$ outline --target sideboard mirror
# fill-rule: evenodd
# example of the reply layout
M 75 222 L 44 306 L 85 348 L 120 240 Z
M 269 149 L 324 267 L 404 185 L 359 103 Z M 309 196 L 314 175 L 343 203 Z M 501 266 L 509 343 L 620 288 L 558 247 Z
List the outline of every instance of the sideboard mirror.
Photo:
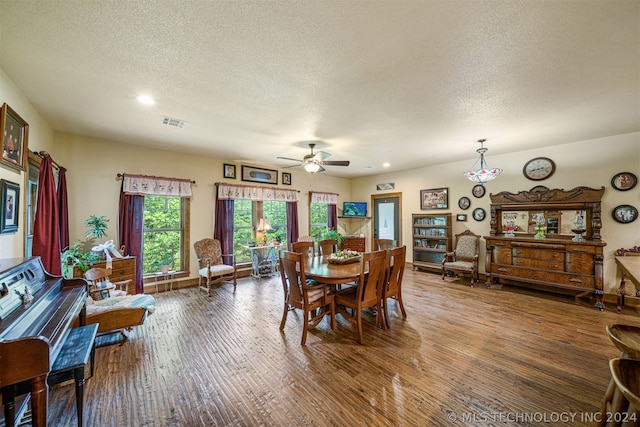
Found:
M 535 227 L 540 220 L 544 225 L 546 237 L 551 238 L 557 238 L 562 239 L 575 237 L 579 229 L 584 229 L 583 235 L 586 240 L 600 241 L 601 217 L 601 200 L 604 193 L 604 186 L 600 189 L 594 189 L 586 187 L 578 187 L 571 190 L 552 189 L 542 186 L 536 186 L 530 190 L 516 193 L 504 192 L 490 195 L 491 201 L 491 236 L 505 235 L 510 236 L 517 235 L 523 237 L 536 234 Z

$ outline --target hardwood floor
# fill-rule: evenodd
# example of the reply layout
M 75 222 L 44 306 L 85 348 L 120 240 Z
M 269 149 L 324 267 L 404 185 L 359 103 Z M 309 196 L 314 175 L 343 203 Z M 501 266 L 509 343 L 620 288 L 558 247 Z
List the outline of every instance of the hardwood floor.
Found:
M 605 333 L 605 325 L 616 323 L 638 324 L 636 309 L 626 308 L 619 316 L 611 303 L 603 313 L 595 309 L 590 301 L 505 286 L 501 288 L 468 287 L 468 281 L 449 279 L 443 282 L 437 274 L 405 270 L 403 294 L 408 317 L 405 322 L 391 303 L 391 331 L 377 330 L 371 313 L 366 313 L 365 345 L 358 345 L 356 329 L 338 315 L 338 330 L 330 330 L 328 317 L 308 335 L 306 348 L 300 346 L 301 323 L 299 313 L 290 313 L 283 334 L 278 330 L 283 304 L 283 292 L 279 277 L 259 281 L 249 278 L 239 280 L 235 294 L 230 283 L 215 290 L 210 298 L 193 287 L 157 294 L 157 310 L 144 325 L 133 330 L 128 343 L 99 348 L 96 355 L 96 374 L 85 385 L 85 426 L 273 426 L 296 425 L 329 426 L 572 425 L 590 425 L 587 418 L 595 416 L 609 380 L 608 360 L 620 355 Z M 50 389 L 49 421 L 51 426 L 76 426 L 74 386 L 72 382 Z

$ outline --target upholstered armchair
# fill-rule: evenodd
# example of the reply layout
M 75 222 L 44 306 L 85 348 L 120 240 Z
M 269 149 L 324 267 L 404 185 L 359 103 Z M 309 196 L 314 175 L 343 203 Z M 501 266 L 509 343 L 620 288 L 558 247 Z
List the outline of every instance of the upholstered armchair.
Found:
M 444 281 L 447 272 L 452 272 L 457 278 L 460 273 L 469 273 L 471 277 L 470 280 L 472 288 L 478 277 L 479 239 L 481 237 L 467 230 L 462 233 L 456 235 L 456 245 L 454 251 L 446 253 L 443 259 L 442 266 L 442 278 Z
M 194 243 L 194 248 L 197 256 L 199 267 L 199 289 L 207 291 L 207 295 L 211 296 L 211 287 L 218 284 L 223 281 L 233 281 L 234 289 L 234 293 L 237 285 L 237 272 L 235 262 L 235 255 L 231 254 L 223 254 L 222 251 L 220 241 L 216 239 L 206 238 Z M 223 259 L 231 261 L 230 265 L 224 263 Z

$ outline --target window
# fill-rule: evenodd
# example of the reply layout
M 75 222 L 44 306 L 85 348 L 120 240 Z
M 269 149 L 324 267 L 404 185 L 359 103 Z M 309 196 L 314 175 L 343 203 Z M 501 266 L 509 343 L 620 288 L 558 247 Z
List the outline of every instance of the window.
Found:
M 328 220 L 328 205 L 324 203 L 310 203 L 310 235 L 317 241 L 322 240 L 322 233 L 327 232 Z
M 234 244 L 234 253 L 236 257 L 236 263 L 250 261 L 250 256 L 249 251 L 245 248 L 254 237 L 253 217 L 253 209 L 254 203 L 250 200 L 234 200 L 234 228 L 233 232 Z
M 266 238 L 269 243 L 276 239 L 282 242 L 286 242 L 286 224 L 287 220 L 286 209 L 286 203 L 277 201 L 259 201 L 241 200 L 239 199 L 234 201 L 234 253 L 236 256 L 236 263 L 250 261 L 251 252 L 246 249 L 247 245 L 256 238 L 255 226 L 260 218 L 268 218 L 272 229 L 266 232 Z
M 287 222 L 286 203 L 281 201 L 265 201 L 263 204 L 263 218 L 267 218 L 269 221 L 272 229 L 266 233 L 267 242 L 269 243 L 277 239 L 280 242 L 286 242 L 287 232 L 287 227 L 286 229 Z
M 170 270 L 182 270 L 185 260 L 185 255 L 183 250 L 188 244 L 185 240 L 185 226 L 189 204 L 186 199 L 174 196 L 144 196 L 144 225 L 143 248 L 143 274 L 152 274 L 161 270 L 162 265 L 168 265 Z

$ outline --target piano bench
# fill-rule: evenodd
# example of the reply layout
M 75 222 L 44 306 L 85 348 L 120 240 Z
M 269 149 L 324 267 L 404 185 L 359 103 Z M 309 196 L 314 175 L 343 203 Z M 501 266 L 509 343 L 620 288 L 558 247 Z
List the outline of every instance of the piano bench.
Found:
M 48 376 L 47 381 L 49 386 L 73 379 L 75 383 L 76 403 L 78 427 L 82 427 L 83 414 L 84 388 L 85 379 L 92 377 L 94 373 L 95 351 L 95 342 L 98 328 L 98 324 L 92 324 L 71 329 L 58 355 L 55 360 L 51 371 Z M 90 360 L 90 376 L 86 378 L 86 365 Z

